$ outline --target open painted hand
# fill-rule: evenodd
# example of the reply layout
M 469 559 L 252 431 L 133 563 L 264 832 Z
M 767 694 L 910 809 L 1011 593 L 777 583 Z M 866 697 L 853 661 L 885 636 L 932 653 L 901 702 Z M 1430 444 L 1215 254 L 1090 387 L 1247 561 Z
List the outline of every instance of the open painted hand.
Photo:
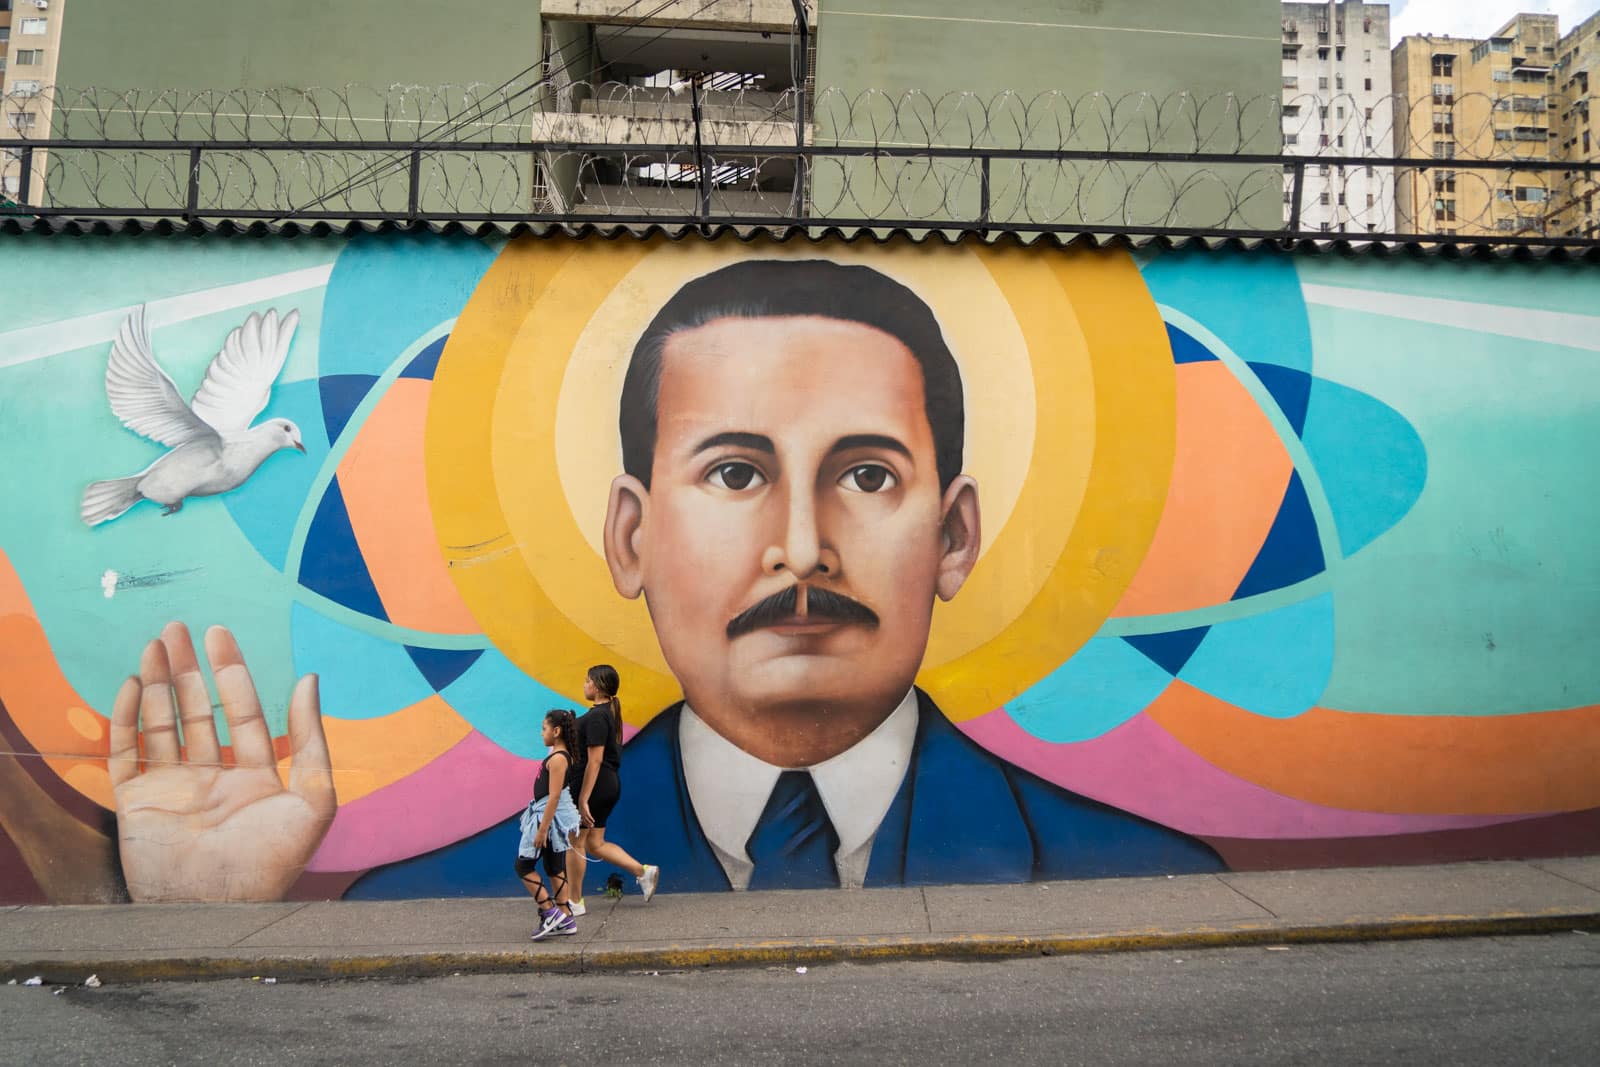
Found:
M 109 771 L 115 794 L 121 864 L 130 895 L 135 902 L 280 900 L 299 876 L 326 833 L 337 807 L 328 748 L 322 727 L 317 677 L 309 674 L 296 683 L 287 714 L 291 757 L 287 789 L 279 776 L 271 738 L 254 685 L 235 638 L 226 628 L 213 627 L 205 634 L 205 648 L 231 735 L 234 765 L 224 766 L 208 693 L 187 627 L 174 621 L 143 650 L 138 677 L 129 677 L 117 694 L 111 720 Z M 144 741 L 141 772 L 140 731 Z

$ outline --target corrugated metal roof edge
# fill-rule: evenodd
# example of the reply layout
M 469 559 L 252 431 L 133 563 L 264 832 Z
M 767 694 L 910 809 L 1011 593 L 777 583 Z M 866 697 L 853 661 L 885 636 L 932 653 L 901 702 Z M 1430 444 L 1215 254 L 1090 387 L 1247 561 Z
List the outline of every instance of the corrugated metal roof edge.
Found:
M 1287 241 L 1259 236 L 1166 234 L 1011 232 L 899 227 L 767 226 L 580 223 L 564 224 L 431 221 L 263 222 L 45 218 L 12 216 L 0 217 L 0 235 L 40 234 L 65 236 L 120 235 L 319 238 L 390 233 L 429 233 L 434 235 L 567 237 L 612 240 L 624 238 L 679 240 L 699 234 L 712 238 L 728 235 L 742 241 L 870 241 L 881 244 L 904 240 L 919 244 L 939 240 L 951 246 L 967 241 L 1029 245 L 1046 242 L 1062 248 L 1073 247 L 1176 250 L 1192 247 L 1313 254 L 1438 256 L 1467 259 L 1548 259 L 1600 263 L 1600 242 L 1567 243 L 1528 239 L 1512 242 L 1441 241 L 1430 236 L 1382 241 L 1347 238 Z

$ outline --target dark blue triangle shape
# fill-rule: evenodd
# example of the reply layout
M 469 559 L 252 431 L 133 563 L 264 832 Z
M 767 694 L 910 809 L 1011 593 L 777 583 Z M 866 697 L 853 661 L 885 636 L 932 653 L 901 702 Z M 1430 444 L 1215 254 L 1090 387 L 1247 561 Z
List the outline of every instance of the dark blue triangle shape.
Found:
M 438 363 L 442 355 L 448 336 L 448 334 L 429 345 L 410 362 L 399 377 L 406 378 L 430 380 L 434 377 Z
M 1166 326 L 1175 364 L 1181 364 L 1216 360 L 1218 358 L 1210 350 L 1184 331 L 1169 323 Z
M 1175 678 L 1193 654 L 1209 631 L 1209 625 L 1195 628 L 1154 634 L 1126 636 L 1122 639 Z
M 1315 520 L 1300 476 L 1296 471 L 1291 477 L 1278 513 L 1262 547 L 1234 595 L 1236 599 L 1285 587 L 1321 572 L 1324 568 L 1324 561 Z
M 381 620 L 388 618 L 380 597 L 371 579 L 347 512 L 338 483 L 333 480 L 319 504 L 304 545 L 299 577 L 301 584 L 326 597 L 351 609 Z
M 337 441 L 354 412 L 369 392 L 377 379 L 371 375 L 327 375 L 318 380 L 327 435 L 330 445 Z
M 1302 434 L 1306 420 L 1311 388 L 1311 376 L 1300 370 L 1267 363 L 1251 363 L 1249 365 L 1277 402 L 1292 426 L 1297 436 Z
M 436 691 L 441 691 L 462 675 L 482 654 L 483 649 L 465 650 L 450 650 L 419 647 L 405 645 L 405 650 L 425 678 Z

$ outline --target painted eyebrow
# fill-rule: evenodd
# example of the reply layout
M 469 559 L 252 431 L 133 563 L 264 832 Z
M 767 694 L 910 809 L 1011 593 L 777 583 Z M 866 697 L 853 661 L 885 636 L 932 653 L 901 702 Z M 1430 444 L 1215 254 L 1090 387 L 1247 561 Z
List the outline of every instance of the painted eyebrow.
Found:
M 767 436 L 753 433 L 730 431 L 716 434 L 701 441 L 693 451 L 697 455 L 706 451 L 725 446 L 741 447 L 771 455 L 776 455 L 776 449 L 771 439 Z
M 875 448 L 895 452 L 910 460 L 914 459 L 910 449 L 897 439 L 890 436 L 877 434 L 855 434 L 842 437 L 835 442 L 829 452 L 836 453 L 857 449 L 868 449 Z

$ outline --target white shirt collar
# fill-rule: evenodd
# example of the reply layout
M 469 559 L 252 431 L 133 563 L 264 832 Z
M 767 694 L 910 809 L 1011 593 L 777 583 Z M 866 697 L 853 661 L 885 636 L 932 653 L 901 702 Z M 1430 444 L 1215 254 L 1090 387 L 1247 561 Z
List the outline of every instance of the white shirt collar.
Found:
M 834 856 L 841 887 L 862 887 L 875 833 L 900 787 L 910 763 L 918 725 L 917 700 L 912 690 L 873 732 L 846 751 L 808 768 L 841 843 Z M 680 715 L 679 740 L 685 779 L 697 819 L 735 890 L 747 888 L 753 869 L 744 848 L 783 769 L 767 763 L 743 751 L 714 731 L 685 704 Z

